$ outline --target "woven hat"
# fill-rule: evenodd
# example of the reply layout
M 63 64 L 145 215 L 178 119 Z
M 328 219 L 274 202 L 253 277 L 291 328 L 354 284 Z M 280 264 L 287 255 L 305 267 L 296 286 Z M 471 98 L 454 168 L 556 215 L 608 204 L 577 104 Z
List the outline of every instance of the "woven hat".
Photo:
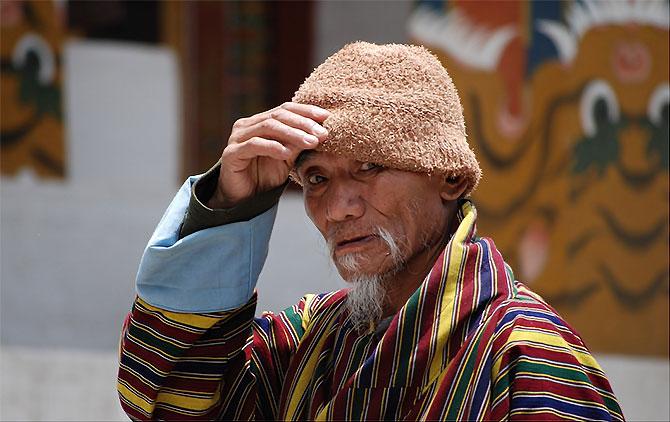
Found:
M 473 152 L 468 146 L 462 109 L 457 91 L 448 73 L 435 56 L 423 47 L 397 44 L 379 45 L 363 42 L 356 42 L 347 45 L 316 68 L 297 90 L 293 98 L 294 102 L 316 105 L 332 112 L 323 125 L 329 132 L 329 137 L 320 144 L 317 150 L 407 171 L 444 174 L 449 177 L 460 176 L 467 180 L 466 197 L 476 188 L 482 173 Z M 299 180 L 293 172 L 293 180 Z

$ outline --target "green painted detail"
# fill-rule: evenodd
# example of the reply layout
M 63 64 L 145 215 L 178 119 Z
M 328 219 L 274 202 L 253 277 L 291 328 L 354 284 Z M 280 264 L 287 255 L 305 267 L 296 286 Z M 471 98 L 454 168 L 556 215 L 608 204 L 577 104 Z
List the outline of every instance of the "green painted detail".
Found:
M 669 143 L 669 114 L 670 104 L 666 103 L 663 107 L 661 114 L 662 120 L 658 126 L 647 120 L 642 123 L 649 131 L 651 135 L 649 141 L 647 151 L 648 158 L 653 159 L 653 155 L 659 158 L 662 169 L 667 170 L 669 169 L 670 152 Z
M 579 140 L 576 144 L 573 151 L 575 160 L 572 169 L 574 174 L 581 174 L 594 167 L 601 177 L 609 165 L 616 163 L 618 161 L 620 150 L 618 137 L 618 133 L 624 125 L 623 121 L 613 122 L 609 121 L 608 107 L 606 101 L 602 99 L 596 102 L 594 106 L 593 113 L 597 128 L 596 133 L 592 136 L 587 136 Z
M 27 53 L 25 64 L 18 72 L 19 82 L 19 99 L 22 104 L 32 106 L 39 115 L 51 115 L 58 120 L 62 120 L 61 105 L 61 92 L 59 87 L 55 85 L 43 85 L 38 78 L 39 67 L 40 67 L 39 59 L 33 51 Z
M 652 173 L 670 169 L 669 122 L 669 104 L 664 104 L 661 113 L 661 121 L 657 124 L 649 120 L 648 116 L 636 116 L 622 115 L 618 121 L 613 122 L 609 120 L 607 105 L 605 100 L 600 100 L 595 103 L 593 111 L 597 129 L 595 135 L 582 137 L 575 145 L 573 151 L 574 159 L 572 169 L 573 174 L 581 174 L 591 169 L 597 171 L 598 175 L 602 176 L 610 165 L 616 165 L 619 161 L 621 155 L 619 132 L 630 125 L 639 125 L 648 133 L 647 148 L 647 158 L 655 169 Z

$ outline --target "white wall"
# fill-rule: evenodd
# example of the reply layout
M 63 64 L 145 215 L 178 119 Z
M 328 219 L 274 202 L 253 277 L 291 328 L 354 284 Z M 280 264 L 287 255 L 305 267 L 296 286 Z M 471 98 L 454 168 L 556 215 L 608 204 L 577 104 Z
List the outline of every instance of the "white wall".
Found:
M 130 304 L 132 297 L 134 276 L 141 252 L 152 227 L 173 194 L 178 179 L 177 154 L 179 147 L 179 104 L 175 56 L 166 49 L 86 42 L 74 42 L 66 45 L 64 53 L 65 75 L 64 87 L 67 142 L 67 178 L 62 182 L 40 182 L 26 172 L 15 178 L 2 178 L 1 291 L 2 343 L 40 346 L 112 348 L 116 341 L 113 337 L 91 334 L 91 332 L 111 333 L 117 330 L 124 315 L 119 303 Z
M 619 400 L 627 420 L 634 421 L 670 421 L 670 362 L 666 359 L 658 358 L 612 355 L 595 355 L 598 361 L 608 376 L 614 392 Z
M 296 303 L 306 293 L 322 293 L 346 287 L 331 262 L 321 236 L 305 213 L 301 196 L 296 193 L 288 193 L 283 196 L 280 202 L 276 223 L 271 239 L 269 255 L 258 282 L 258 311 L 267 310 L 281 310 Z
M 37 180 L 28 170 L 13 178 L 3 177 L 0 186 L 0 298 L 1 346 L 0 420 L 100 420 L 119 419 L 121 413 L 115 393 L 115 358 L 120 326 L 132 302 L 134 291 L 134 276 L 144 244 L 174 192 L 178 182 L 179 121 L 180 105 L 176 60 L 170 50 L 109 43 L 71 42 L 64 49 L 64 99 L 67 155 L 67 178 L 60 182 Z
M 405 43 L 408 39 L 405 24 L 410 14 L 413 4 L 412 0 L 357 1 L 320 0 L 315 9 L 315 38 L 313 56 L 313 66 L 317 66 L 347 43 L 360 40 L 377 43 Z

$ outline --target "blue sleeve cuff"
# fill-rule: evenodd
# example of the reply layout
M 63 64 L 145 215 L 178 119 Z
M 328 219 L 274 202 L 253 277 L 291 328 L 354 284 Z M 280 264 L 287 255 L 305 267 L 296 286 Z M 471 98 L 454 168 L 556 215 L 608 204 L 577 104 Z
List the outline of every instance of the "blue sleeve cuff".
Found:
M 185 182 L 166 211 L 154 232 L 142 256 L 136 280 L 136 289 L 139 296 L 151 305 L 170 311 L 196 313 L 224 311 L 240 307 L 250 299 L 267 256 L 269 241 L 277 210 L 277 205 L 265 212 L 249 220 L 201 230 L 179 239 L 179 231 L 188 207 L 192 186 L 198 177 L 194 176 Z

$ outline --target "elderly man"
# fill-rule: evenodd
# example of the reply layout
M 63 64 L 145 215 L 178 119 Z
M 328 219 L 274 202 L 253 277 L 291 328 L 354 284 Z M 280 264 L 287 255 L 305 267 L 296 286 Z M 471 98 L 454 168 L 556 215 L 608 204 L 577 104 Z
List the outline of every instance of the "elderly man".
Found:
M 480 168 L 467 143 L 460 100 L 449 76 L 435 57 L 422 47 L 358 43 L 347 46 L 320 65 L 296 92 L 293 102 L 236 122 L 219 164 L 204 175 L 187 180 L 161 220 L 142 258 L 137 280 L 138 297 L 123 329 L 118 387 L 123 407 L 132 419 L 228 419 L 337 420 L 536 419 L 620 420 L 624 418 L 607 378 L 578 335 L 538 296 L 517 281 L 490 239 L 475 236 L 476 209 L 466 198 L 479 182 Z M 255 319 L 256 295 L 254 287 L 266 256 L 277 203 L 290 175 L 302 187 L 306 212 L 327 241 L 335 265 L 350 289 L 304 297 L 293 307 Z

